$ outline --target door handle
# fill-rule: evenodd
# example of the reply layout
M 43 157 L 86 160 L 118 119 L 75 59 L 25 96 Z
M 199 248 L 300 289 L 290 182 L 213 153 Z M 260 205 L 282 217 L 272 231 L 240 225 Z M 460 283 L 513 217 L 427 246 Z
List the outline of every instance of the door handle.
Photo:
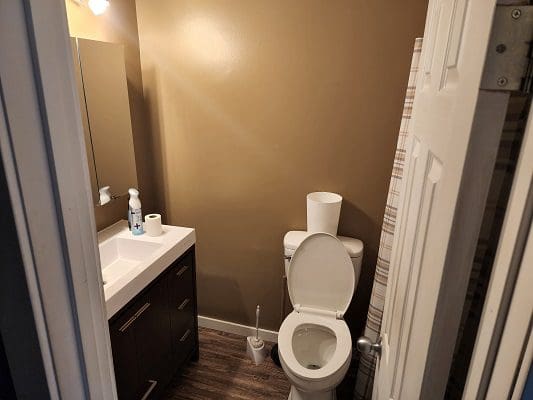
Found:
M 381 356 L 382 348 L 382 340 L 380 336 L 377 342 L 372 342 L 368 337 L 362 336 L 358 338 L 356 346 L 357 350 L 363 354 L 377 354 L 377 356 Z

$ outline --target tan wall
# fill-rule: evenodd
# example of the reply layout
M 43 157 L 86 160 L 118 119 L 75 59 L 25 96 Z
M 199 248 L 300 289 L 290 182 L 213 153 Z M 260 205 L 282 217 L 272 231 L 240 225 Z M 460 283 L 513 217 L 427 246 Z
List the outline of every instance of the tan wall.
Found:
M 199 309 L 201 314 L 252 325 L 256 303 L 263 306 L 263 327 L 279 328 L 282 264 L 282 237 L 287 230 L 306 228 L 305 194 L 316 190 L 335 191 L 344 196 L 339 233 L 362 239 L 366 245 L 362 276 L 347 320 L 356 332 L 364 323 L 371 288 L 387 191 L 415 36 L 422 36 L 426 0 L 408 0 L 400 2 L 295 0 L 291 1 L 209 0 L 137 0 L 143 79 L 154 138 L 154 154 L 159 200 L 167 223 L 197 227 Z
M 140 63 L 136 10 L 134 0 L 113 0 L 107 11 L 102 16 L 95 16 L 86 6 L 82 6 L 71 0 L 65 0 L 69 28 L 71 36 L 107 42 L 125 44 L 125 58 L 133 136 L 138 179 L 144 213 L 152 212 L 154 208 L 154 191 L 152 181 L 152 155 L 150 134 L 147 128 L 146 107 L 144 103 L 142 77 Z M 127 216 L 127 198 L 123 197 L 104 206 L 95 208 L 95 212 L 97 228 L 101 229 Z M 105 68 L 105 60 L 102 60 L 102 67 Z

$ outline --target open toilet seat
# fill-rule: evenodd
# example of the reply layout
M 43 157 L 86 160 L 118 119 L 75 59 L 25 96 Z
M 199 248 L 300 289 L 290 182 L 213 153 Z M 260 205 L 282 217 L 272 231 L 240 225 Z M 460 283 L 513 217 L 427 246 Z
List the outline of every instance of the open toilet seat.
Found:
M 304 239 L 295 251 L 288 268 L 287 282 L 289 294 L 294 310 L 282 323 L 278 336 L 278 352 L 282 367 L 291 385 L 290 400 L 330 400 L 335 398 L 335 388 L 341 381 L 345 375 L 351 359 L 352 344 L 350 332 L 346 323 L 342 318 L 350 303 L 355 289 L 355 275 L 352 262 L 344 245 L 335 237 L 326 233 L 313 233 Z
M 279 355 L 283 362 L 296 377 L 306 381 L 319 381 L 326 380 L 330 377 L 335 375 L 351 358 L 352 345 L 350 332 L 348 327 L 344 320 L 332 317 L 322 316 L 307 312 L 299 312 L 293 311 L 283 322 L 280 328 L 278 336 Z M 293 342 L 293 336 L 298 328 L 306 325 L 316 326 L 331 331 L 335 337 L 336 341 L 336 346 L 333 354 L 324 366 L 318 369 L 311 369 L 307 368 L 300 363 L 294 353 Z

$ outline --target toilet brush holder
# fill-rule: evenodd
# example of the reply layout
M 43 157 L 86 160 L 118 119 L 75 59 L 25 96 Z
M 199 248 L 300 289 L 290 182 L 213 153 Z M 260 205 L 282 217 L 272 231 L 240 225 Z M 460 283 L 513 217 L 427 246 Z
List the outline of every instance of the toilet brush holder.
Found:
M 256 366 L 261 364 L 267 356 L 268 352 L 264 343 L 262 340 L 257 341 L 256 337 L 252 336 L 247 336 L 247 354 Z
M 247 336 L 247 354 L 256 365 L 262 364 L 268 353 L 263 340 L 259 338 L 259 325 L 260 307 L 261 306 L 257 305 L 256 310 L 256 317 L 255 336 Z

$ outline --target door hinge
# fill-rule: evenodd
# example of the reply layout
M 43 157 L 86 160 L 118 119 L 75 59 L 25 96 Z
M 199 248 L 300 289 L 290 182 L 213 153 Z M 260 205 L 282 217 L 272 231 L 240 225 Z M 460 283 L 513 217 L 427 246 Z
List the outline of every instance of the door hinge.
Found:
M 513 91 L 524 93 L 530 93 L 532 89 L 533 72 L 532 57 L 533 23 L 533 5 L 516 6 L 498 5 L 495 11 L 491 36 L 487 52 L 487 56 L 480 88 L 486 90 Z

